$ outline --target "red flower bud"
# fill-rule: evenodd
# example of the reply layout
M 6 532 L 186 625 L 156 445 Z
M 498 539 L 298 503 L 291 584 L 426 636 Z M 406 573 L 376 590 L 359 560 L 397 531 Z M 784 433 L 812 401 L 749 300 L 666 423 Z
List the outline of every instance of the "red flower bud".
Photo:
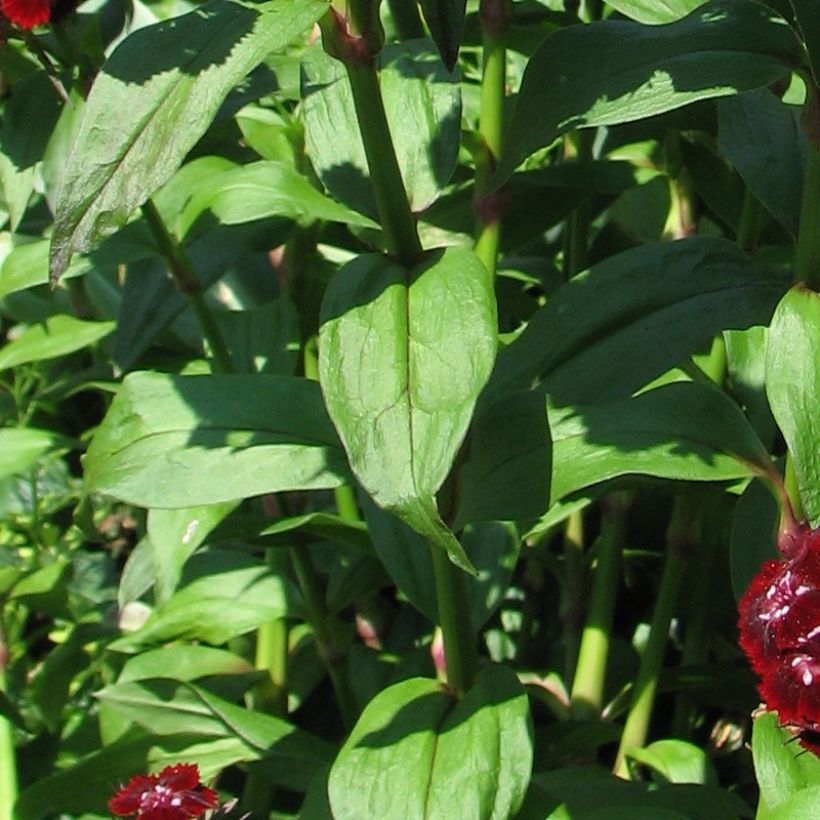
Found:
M 811 531 L 803 528 L 789 534 L 788 542 L 780 546 L 786 557 L 782 560 L 766 562 L 751 583 L 739 604 L 740 645 L 748 656 L 751 667 L 760 678 L 759 692 L 769 710 L 777 711 L 781 724 L 794 730 L 804 748 L 820 755 L 820 529 Z

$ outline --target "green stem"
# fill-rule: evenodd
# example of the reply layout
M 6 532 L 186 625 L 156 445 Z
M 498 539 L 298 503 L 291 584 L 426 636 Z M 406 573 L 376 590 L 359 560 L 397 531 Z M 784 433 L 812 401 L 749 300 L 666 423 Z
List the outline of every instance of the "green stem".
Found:
M 597 546 L 597 559 L 586 624 L 583 631 L 571 697 L 572 714 L 578 719 L 600 719 L 603 704 L 605 681 L 624 538 L 625 526 L 626 498 L 618 494 L 612 494 L 606 500 L 602 530 Z
M 805 513 L 803 509 L 793 458 L 791 453 L 787 453 L 785 462 L 784 479 L 785 492 L 791 504 L 791 511 L 795 519 L 799 521 L 805 519 Z
M 426 35 L 419 11 L 417 2 L 413 0 L 388 0 L 388 4 L 400 41 L 422 38 Z
M 563 271 L 565 278 L 569 279 L 585 269 L 588 263 L 588 250 L 592 211 L 591 202 L 587 197 L 570 215 L 566 222 L 563 252 Z M 577 142 L 576 155 L 576 162 L 587 163 L 593 159 L 593 148 L 596 132 L 589 129 L 583 129 L 574 134 Z
M 820 92 L 811 79 L 807 79 L 807 98 L 803 113 L 803 127 L 807 137 L 806 156 L 799 231 L 795 263 L 795 279 L 806 283 L 808 287 L 815 291 L 820 291 L 820 191 Z
M 0 820 L 14 820 L 14 805 L 18 796 L 17 766 L 12 723 L 0 715 L 0 796 Z M 0 670 L 0 691 L 5 691 L 5 671 L 4 673 L 6 647 L 1 635 L 0 637 Z
M 355 724 L 358 711 L 354 695 L 344 669 L 345 663 L 345 653 L 336 640 L 331 625 L 331 617 L 326 608 L 324 594 L 318 576 L 305 546 L 290 548 L 291 560 L 308 613 L 309 620 L 317 642 L 320 656 L 327 669 L 345 727 L 349 730 Z
M 564 570 L 563 598 L 561 610 L 565 648 L 565 672 L 567 681 L 573 675 L 577 665 L 580 639 L 581 639 L 585 592 L 584 531 L 583 515 L 581 511 L 574 511 L 567 519 L 564 528 L 563 548 Z
M 477 155 L 476 180 L 476 197 L 478 221 L 475 252 L 490 272 L 496 272 L 501 227 L 503 194 L 496 192 L 487 195 L 489 181 L 497 166 L 502 150 L 503 112 L 506 89 L 506 51 L 504 33 L 484 25 L 483 34 L 483 54 L 479 125 L 479 131 L 484 145 Z
M 361 63 L 347 62 L 346 67 L 352 88 L 354 104 L 362 138 L 387 250 L 407 267 L 413 265 L 421 255 L 422 249 L 402 178 L 385 112 L 378 76 L 374 64 L 368 61 Z
M 439 623 L 443 636 L 448 686 L 458 698 L 469 689 L 475 675 L 478 661 L 474 635 L 471 626 L 463 572 L 453 565 L 443 549 L 434 545 L 430 545 L 434 573 Z
M 154 203 L 150 199 L 141 206 L 143 215 L 162 255 L 168 264 L 169 272 L 177 288 L 188 300 L 198 320 L 204 336 L 210 346 L 216 368 L 219 372 L 230 373 L 235 371 L 230 354 L 214 315 L 204 297 L 203 288 L 199 277 L 191 265 L 183 248 L 170 233 Z
M 688 501 L 680 498 L 676 502 L 667 538 L 667 548 L 666 557 L 648 640 L 633 687 L 631 704 L 621 738 L 614 768 L 615 775 L 629 779 L 629 771 L 626 754 L 630 749 L 642 747 L 645 743 L 653 710 L 658 681 L 662 668 L 671 622 L 675 612 L 692 542 L 691 537 L 693 511 Z

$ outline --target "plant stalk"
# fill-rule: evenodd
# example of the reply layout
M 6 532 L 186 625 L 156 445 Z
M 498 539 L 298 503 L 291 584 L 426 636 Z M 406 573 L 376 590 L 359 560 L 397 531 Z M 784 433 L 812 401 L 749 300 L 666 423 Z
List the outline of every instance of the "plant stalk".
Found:
M 632 699 L 615 761 L 614 772 L 617 776 L 628 779 L 630 775 L 627 759 L 627 751 L 645 745 L 667 643 L 671 622 L 675 611 L 693 541 L 695 509 L 691 501 L 679 497 L 676 501 L 667 536 L 667 548 L 665 561 L 648 640 L 633 687 Z
M 490 272 L 496 273 L 504 200 L 503 191 L 488 192 L 489 183 L 501 156 L 504 119 L 503 113 L 506 90 L 506 59 L 505 32 L 509 22 L 511 10 L 503 0 L 482 0 L 480 11 L 483 34 L 483 53 L 479 124 L 479 132 L 482 144 L 476 155 L 475 205 L 477 220 L 475 252 Z
M 415 221 L 409 205 L 384 107 L 378 76 L 373 61 L 359 64 L 346 64 L 371 179 L 386 245 L 388 252 L 406 266 L 410 267 L 417 261 L 422 252 Z
M 434 572 L 439 624 L 443 635 L 448 687 L 459 698 L 470 688 L 477 669 L 478 660 L 474 634 L 471 626 L 463 572 L 452 563 L 442 548 L 431 544 L 430 549 Z
M 625 530 L 626 496 L 613 493 L 605 499 L 604 519 L 597 547 L 597 560 L 586 623 L 583 631 L 576 670 L 571 693 L 571 706 L 573 714 L 577 719 L 600 720 L 603 703 L 606 673 L 617 592 Z
M 14 820 L 14 806 L 18 796 L 17 766 L 13 732 L 13 728 L 9 720 L 0 715 L 0 797 L 0 820 Z M 0 678 L 0 691 L 5 691 L 5 668 L 7 648 L 0 635 Z
M 304 545 L 291 548 L 290 553 L 292 563 L 308 613 L 309 620 L 317 642 L 320 656 L 327 669 L 345 727 L 350 730 L 356 722 L 358 711 L 355 698 L 344 668 L 345 655 L 334 636 L 320 581 L 306 548 Z
M 161 253 L 167 262 L 169 271 L 176 287 L 188 300 L 197 318 L 205 338 L 210 346 L 216 370 L 222 373 L 233 373 L 235 369 L 228 349 L 211 308 L 206 302 L 201 281 L 191 264 L 183 248 L 170 233 L 154 203 L 149 199 L 142 205 L 142 212 L 145 219 Z
M 565 674 L 567 682 L 574 675 L 578 662 L 579 644 L 581 639 L 586 579 L 584 549 L 584 524 L 582 511 L 576 510 L 570 514 L 564 525 L 563 552 L 564 567 L 561 614 L 565 647 Z

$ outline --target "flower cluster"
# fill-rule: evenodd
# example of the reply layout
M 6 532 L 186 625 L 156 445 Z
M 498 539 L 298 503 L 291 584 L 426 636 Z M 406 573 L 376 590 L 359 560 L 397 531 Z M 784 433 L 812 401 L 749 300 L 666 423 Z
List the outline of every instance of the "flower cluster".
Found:
M 136 775 L 112 797 L 108 804 L 110 811 L 117 816 L 135 815 L 136 820 L 184 820 L 199 817 L 206 811 L 217 807 L 218 800 L 215 792 L 201 784 L 198 768 L 195 764 L 178 764 L 165 768 L 156 775 Z
M 820 530 L 802 528 L 780 540 L 784 559 L 766 562 L 753 580 L 740 602 L 740 643 L 760 681 L 758 690 L 768 709 L 777 711 L 781 725 L 793 729 L 804 748 L 820 755 Z

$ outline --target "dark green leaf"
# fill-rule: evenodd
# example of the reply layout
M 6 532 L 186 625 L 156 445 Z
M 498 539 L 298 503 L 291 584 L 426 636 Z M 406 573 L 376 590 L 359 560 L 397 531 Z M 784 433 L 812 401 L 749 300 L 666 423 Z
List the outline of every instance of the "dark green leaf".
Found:
M 231 0 L 212 0 L 187 14 L 140 29 L 128 36 L 112 54 L 93 84 L 65 171 L 58 201 L 51 247 L 51 277 L 60 278 L 75 250 L 87 250 L 103 236 L 122 226 L 133 212 L 174 174 L 187 154 L 205 132 L 229 92 L 271 52 L 281 48 L 311 26 L 327 8 L 323 0 L 276 0 L 245 4 Z
M 651 27 L 632 22 L 606 21 L 561 29 L 548 37 L 536 51 L 527 66 L 508 133 L 507 145 L 496 179 L 503 182 L 523 159 L 570 129 L 622 123 L 659 114 L 701 99 L 724 96 L 763 86 L 787 74 L 802 61 L 799 40 L 780 17 L 760 3 L 712 0 L 679 22 Z
M 399 165 L 412 210 L 419 211 L 432 203 L 450 179 L 456 166 L 461 132 L 461 98 L 457 74 L 447 71 L 427 41 L 412 41 L 396 45 L 387 45 L 381 53 L 380 83 Z M 369 178 L 368 168 L 346 72 L 341 62 L 329 58 L 317 45 L 303 63 L 302 91 L 307 152 L 320 179 L 336 199 L 374 218 L 378 213 Z
M 820 83 L 820 18 L 817 5 L 813 0 L 790 0 L 795 16 L 806 46 L 815 83 Z
M 732 243 L 716 238 L 699 237 L 671 243 L 646 245 L 611 257 L 565 285 L 536 313 L 522 334 L 501 352 L 488 389 L 494 392 L 529 386 L 535 378 L 543 379 L 553 401 L 559 404 L 602 401 L 626 396 L 668 370 L 724 328 L 741 328 L 767 323 L 786 285 L 780 276 L 751 262 Z
M 0 179 L 4 203 L 9 212 L 11 231 L 16 230 L 25 211 L 34 186 L 35 164 L 42 159 L 47 143 L 60 113 L 60 101 L 45 71 L 40 71 L 22 78 L 10 85 L 10 97 L 4 101 L 2 127 L 0 131 Z
M 767 89 L 759 89 L 718 101 L 718 144 L 722 153 L 737 170 L 755 197 L 796 237 L 799 223 L 801 194 L 803 181 L 803 149 L 804 137 L 799 123 L 800 113 L 798 107 L 786 105 Z
M 766 389 L 772 411 L 785 439 L 792 457 L 803 507 L 812 526 L 817 526 L 820 521 L 820 452 L 817 445 L 817 415 L 820 400 L 820 295 L 798 284 L 785 295 L 775 311 L 768 338 L 766 364 Z
M 689 382 L 676 382 L 645 392 L 634 398 L 611 403 L 550 410 L 550 427 L 553 439 L 553 471 L 551 495 L 554 502 L 574 492 L 615 477 L 629 474 L 688 481 L 725 481 L 748 477 L 771 470 L 769 456 L 737 406 L 718 389 Z
M 740 600 L 752 579 L 760 569 L 763 561 L 774 560 L 780 557 L 775 547 L 780 515 L 778 504 L 769 488 L 763 482 L 755 480 L 751 482 L 738 500 L 735 508 L 732 526 L 730 545 L 730 563 L 732 587 L 736 600 Z
M 457 530 L 468 522 L 493 520 L 522 521 L 537 518 L 549 507 L 552 451 L 550 433 L 542 396 L 530 391 L 520 391 L 505 397 L 493 404 L 489 409 L 478 412 L 471 433 L 467 458 L 459 473 L 459 505 L 454 526 Z
M 422 678 L 409 679 L 385 689 L 369 703 L 333 765 L 329 780 L 329 795 L 333 816 L 339 820 L 360 820 L 365 817 L 429 819 L 467 817 L 483 820 L 504 820 L 515 815 L 522 802 L 528 784 L 532 762 L 531 728 L 526 694 L 512 671 L 495 665 L 479 672 L 474 685 L 459 702 L 444 692 L 436 681 Z
M 717 775 L 713 765 L 702 748 L 690 742 L 674 739 L 657 740 L 643 748 L 633 748 L 627 753 L 631 759 L 651 769 L 667 782 L 717 785 Z
M 147 508 L 179 508 L 218 503 L 280 490 L 331 488 L 348 480 L 343 454 L 324 407 L 318 385 L 305 379 L 273 376 L 173 376 L 151 373 L 136 373 L 128 375 L 94 438 L 85 459 L 85 486 L 88 491 L 102 492 Z
M 451 70 L 455 67 L 462 38 L 466 8 L 466 0 L 420 0 L 425 19 L 441 56 L 446 66 Z
M 374 548 L 394 583 L 413 605 L 433 623 L 439 623 L 432 561 L 426 540 L 392 515 L 365 501 L 364 508 Z M 470 621 L 476 633 L 484 625 L 501 602 L 510 582 L 520 550 L 520 539 L 513 529 L 496 522 L 482 522 L 466 526 L 461 538 L 465 552 L 476 569 L 478 575 L 464 580 L 470 611 Z
M 448 552 L 452 560 L 467 569 L 471 565 L 457 541 L 438 515 L 435 496 L 448 474 L 466 432 L 476 400 L 489 375 L 495 357 L 496 321 L 492 278 L 477 257 L 467 249 L 451 248 L 428 253 L 411 271 L 379 255 L 363 255 L 344 266 L 333 279 L 325 296 L 320 337 L 320 378 L 327 406 L 346 448 L 354 474 L 376 502 Z

